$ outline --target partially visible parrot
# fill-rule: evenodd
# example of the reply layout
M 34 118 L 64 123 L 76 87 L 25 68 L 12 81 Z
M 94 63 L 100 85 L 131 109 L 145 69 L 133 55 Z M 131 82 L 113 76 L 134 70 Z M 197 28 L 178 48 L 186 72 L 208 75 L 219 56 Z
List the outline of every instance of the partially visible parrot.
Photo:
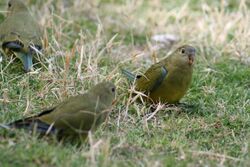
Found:
M 32 59 L 34 54 L 35 54 L 42 49 L 42 37 L 43 35 L 40 27 L 34 18 L 32 17 L 24 3 L 20 0 L 10 0 L 8 3 L 8 10 L 7 15 L 4 21 L 0 25 L 0 41 L 1 47 L 3 51 L 7 56 L 14 54 L 21 60 L 24 66 L 24 70 L 27 72 L 31 71 L 33 63 Z
M 69 138 L 73 140 L 78 139 L 85 139 L 87 136 L 89 131 L 93 131 L 100 125 L 105 121 L 108 115 L 111 110 L 112 103 L 115 97 L 115 85 L 110 82 L 103 82 L 96 85 L 86 93 L 82 95 L 71 97 L 52 108 L 44 111 L 37 115 L 15 121 L 7 125 L 1 125 L 1 127 L 10 128 L 26 129 L 26 130 L 40 134 L 41 136 L 46 135 L 54 134 L 60 139 Z
M 135 81 L 135 90 L 142 92 L 147 95 L 146 101 L 154 103 L 159 103 L 157 102 L 173 104 L 174 103 L 178 103 L 180 99 L 184 96 L 188 89 L 192 79 L 193 68 L 196 49 L 193 47 L 188 45 L 184 45 L 175 50 L 171 55 L 157 63 L 152 65 L 143 75 L 139 75 L 137 76 L 124 69 L 122 71 L 130 81 Z

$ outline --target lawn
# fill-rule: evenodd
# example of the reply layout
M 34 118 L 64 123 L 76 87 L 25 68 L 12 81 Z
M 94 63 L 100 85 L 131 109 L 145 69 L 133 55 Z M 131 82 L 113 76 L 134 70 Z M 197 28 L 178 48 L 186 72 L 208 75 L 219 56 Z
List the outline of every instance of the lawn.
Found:
M 13 131 L 9 132 L 4 129 L 0 129 L 0 166 L 108 166 L 210 166 L 250 166 L 250 34 L 250 3 L 246 0 L 223 0 L 219 1 L 193 0 L 184 1 L 156 0 L 149 1 L 139 0 L 88 0 L 64 1 L 60 0 L 50 1 L 30 0 L 26 1 L 31 12 L 44 29 L 45 48 L 40 62 L 32 73 L 24 74 L 21 63 L 15 60 L 11 63 L 2 61 L 0 65 L 0 123 L 6 123 L 38 113 L 44 109 L 55 105 L 70 96 L 86 92 L 92 85 L 104 80 L 111 80 L 117 86 L 116 103 L 107 121 L 96 132 L 91 134 L 88 141 L 80 146 L 67 143 L 61 143 L 51 138 L 40 138 L 22 131 Z M 196 48 L 197 52 L 192 83 L 188 92 L 181 101 L 189 106 L 172 106 L 159 104 L 157 110 L 135 102 L 131 102 L 131 86 L 120 72 L 120 68 L 125 68 L 137 73 L 143 72 L 156 61 L 160 60 L 170 52 L 182 44 L 190 44 Z M 157 34 L 172 34 L 180 39 L 168 47 L 156 48 L 159 44 L 152 41 L 151 37 Z M 6 4 L 0 2 L 0 22 L 4 19 Z

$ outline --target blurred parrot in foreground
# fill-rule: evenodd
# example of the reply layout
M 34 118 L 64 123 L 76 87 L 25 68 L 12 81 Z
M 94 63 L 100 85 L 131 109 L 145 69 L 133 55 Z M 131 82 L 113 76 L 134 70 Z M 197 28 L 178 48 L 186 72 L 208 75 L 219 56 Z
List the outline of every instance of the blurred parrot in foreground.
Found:
M 112 103 L 115 97 L 115 86 L 110 82 L 103 82 L 98 84 L 91 89 L 86 93 L 82 95 L 71 97 L 51 109 L 46 110 L 35 116 L 30 117 L 15 121 L 9 124 L 1 127 L 14 128 L 23 129 L 40 134 L 41 136 L 48 135 L 56 135 L 58 139 L 65 139 L 69 138 L 73 140 L 76 139 L 85 139 L 87 136 L 89 131 L 93 131 L 102 123 L 106 120 L 108 114 L 111 110 Z
M 185 45 L 180 47 L 176 50 L 170 55 L 168 57 L 153 65 L 143 74 L 145 75 L 137 76 L 133 75 L 133 74 L 126 70 L 122 70 L 122 71 L 130 81 L 135 81 L 135 90 L 143 93 L 148 96 L 147 101 L 154 103 L 158 103 L 158 102 L 171 104 L 178 103 L 180 99 L 184 96 L 187 91 L 192 79 L 193 66 L 194 62 L 195 54 L 196 51 L 194 47 L 187 45 Z
M 1 47 L 3 51 L 7 56 L 15 54 L 22 62 L 24 66 L 24 70 L 27 72 L 31 71 L 33 63 L 32 61 L 34 53 L 35 54 L 42 49 L 42 33 L 40 27 L 33 17 L 32 17 L 27 8 L 21 0 L 10 0 L 8 3 L 8 10 L 7 15 L 4 21 L 0 25 L 0 41 Z

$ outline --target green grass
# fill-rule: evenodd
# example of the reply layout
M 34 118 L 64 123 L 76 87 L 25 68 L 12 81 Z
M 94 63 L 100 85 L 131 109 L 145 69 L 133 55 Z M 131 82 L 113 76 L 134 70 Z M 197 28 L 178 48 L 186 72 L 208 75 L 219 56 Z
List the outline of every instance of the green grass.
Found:
M 246 166 L 250 166 L 250 70 L 248 62 L 250 37 L 249 4 L 243 5 L 235 4 L 233 0 L 222 6 L 220 1 L 213 2 L 190 0 L 186 5 L 181 1 L 131 1 L 97 0 L 89 2 L 77 0 L 64 6 L 62 1 L 41 1 L 32 0 L 29 7 L 37 18 L 42 18 L 39 23 L 45 28 L 49 45 L 44 51 L 41 64 L 36 67 L 36 72 L 29 74 L 24 74 L 20 62 L 16 61 L 7 66 L 8 61 L 3 61 L 0 65 L 0 123 L 7 123 L 39 112 L 44 109 L 55 105 L 67 97 L 85 92 L 94 84 L 106 79 L 110 79 L 117 85 L 117 103 L 109 117 L 108 121 L 91 136 L 91 140 L 80 146 L 67 143 L 61 143 L 51 138 L 39 138 L 35 135 L 20 131 L 10 132 L 0 128 L 0 166 L 116 166 Z M 147 106 L 137 103 L 128 103 L 129 97 L 128 93 L 129 87 L 125 78 L 119 73 L 119 67 L 143 72 L 153 63 L 152 56 L 147 56 L 154 52 L 159 60 L 167 50 L 152 50 L 150 38 L 152 34 L 164 33 L 177 34 L 182 40 L 173 47 L 186 43 L 196 46 L 197 54 L 192 85 L 182 101 L 191 106 L 164 107 L 153 116 L 154 111 Z M 70 65 L 68 70 L 65 64 L 65 56 L 70 54 Z M 5 6 L 0 6 L 0 11 L 4 10 Z M 0 22 L 4 14 L 0 13 Z M 81 54 L 83 57 L 80 65 Z

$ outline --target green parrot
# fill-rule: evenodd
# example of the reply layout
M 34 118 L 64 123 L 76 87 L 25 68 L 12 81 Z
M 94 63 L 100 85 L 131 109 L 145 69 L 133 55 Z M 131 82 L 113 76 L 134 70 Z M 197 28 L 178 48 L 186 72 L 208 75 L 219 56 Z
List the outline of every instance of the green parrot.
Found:
M 180 99 L 184 96 L 187 91 L 192 79 L 192 75 L 195 55 L 196 51 L 194 47 L 188 45 L 184 45 L 175 50 L 171 55 L 157 63 L 153 65 L 142 75 L 137 76 L 133 74 L 126 70 L 122 70 L 122 71 L 130 81 L 135 81 L 135 90 L 142 92 L 148 96 L 147 101 L 154 103 L 158 103 L 158 102 L 171 104 L 178 103 Z
M 38 133 L 42 136 L 47 135 L 56 135 L 60 139 L 68 138 L 73 139 L 79 138 L 84 139 L 87 137 L 89 131 L 94 131 L 99 125 L 105 121 L 111 109 L 112 103 L 115 97 L 115 85 L 110 82 L 103 82 L 96 85 L 86 93 L 82 95 L 71 97 L 52 108 L 48 110 L 46 110 L 35 116 L 30 117 L 15 121 L 9 124 L 1 127 L 17 128 L 20 129 L 25 129 L 29 131 Z
M 39 25 L 31 15 L 28 10 L 28 9 L 21 0 L 10 0 L 8 3 L 8 12 L 6 17 L 4 21 L 0 25 L 0 41 L 1 47 L 3 51 L 6 55 L 10 55 L 15 54 L 22 62 L 24 66 L 24 70 L 27 72 L 31 71 L 32 66 L 33 64 L 32 59 L 34 54 L 35 54 L 42 49 L 42 32 Z

